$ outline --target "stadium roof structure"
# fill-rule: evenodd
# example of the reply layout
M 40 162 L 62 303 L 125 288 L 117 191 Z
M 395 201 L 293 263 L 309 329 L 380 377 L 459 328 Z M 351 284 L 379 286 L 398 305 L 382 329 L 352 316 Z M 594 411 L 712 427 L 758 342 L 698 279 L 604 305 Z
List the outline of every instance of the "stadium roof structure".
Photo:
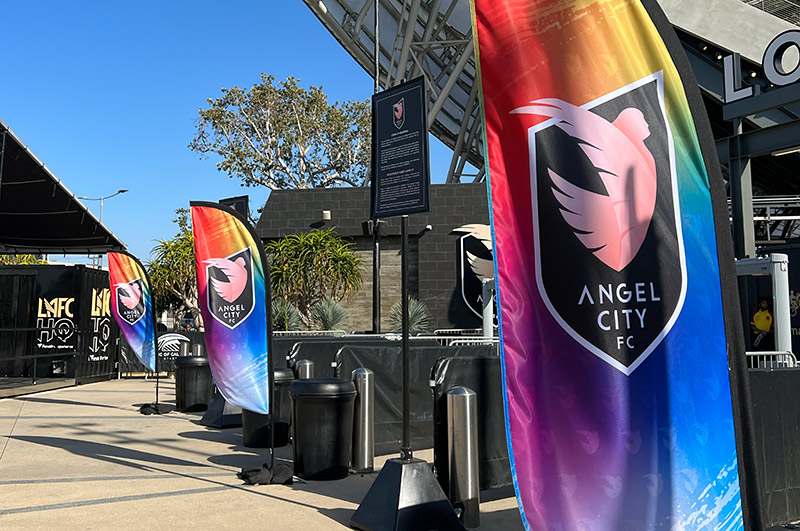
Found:
M 429 99 L 428 124 L 430 131 L 454 152 L 446 182 L 479 181 L 483 178 L 482 136 L 473 48 L 469 0 L 379 0 L 380 87 L 387 88 L 422 75 L 426 78 Z M 367 72 L 374 77 L 375 61 L 374 0 L 303 0 L 339 42 Z
M 126 249 L 125 245 L 91 213 L 9 128 L 4 122 L 0 119 L 0 254 L 91 254 Z
M 380 85 L 383 89 L 424 74 L 429 88 L 429 107 L 428 118 L 430 131 L 454 152 L 445 182 L 483 181 L 482 124 L 477 87 L 469 0 L 376 0 L 379 4 L 379 43 Z M 716 140 L 721 141 L 733 134 L 731 123 L 723 120 L 721 111 L 723 87 L 722 58 L 732 52 L 741 53 L 744 70 L 752 73 L 749 84 L 760 85 L 763 93 L 771 88 L 758 64 L 764 49 L 773 37 L 800 22 L 799 0 L 716 0 L 712 3 L 693 0 L 658 0 L 676 28 L 693 67 L 708 108 Z M 375 55 L 374 0 L 303 0 L 333 36 L 370 75 L 374 75 Z M 795 159 L 787 168 L 787 156 L 780 160 L 754 160 L 754 195 L 800 193 L 800 187 L 794 175 Z M 745 119 L 745 129 L 758 129 L 797 120 L 800 110 L 787 106 Z

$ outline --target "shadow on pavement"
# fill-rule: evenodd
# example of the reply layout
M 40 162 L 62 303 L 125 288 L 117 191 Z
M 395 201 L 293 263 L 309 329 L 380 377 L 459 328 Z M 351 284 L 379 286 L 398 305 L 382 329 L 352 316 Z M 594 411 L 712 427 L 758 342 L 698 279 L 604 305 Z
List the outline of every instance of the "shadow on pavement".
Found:
M 57 437 L 25 436 L 11 436 L 10 439 L 63 449 L 80 456 L 96 459 L 139 469 L 149 469 L 150 464 L 178 466 L 202 466 L 204 464 L 142 451 L 107 444 L 81 440 Z
M 54 405 L 83 406 L 92 407 L 96 407 L 113 409 L 126 410 L 127 408 L 111 405 L 70 400 L 27 396 L 19 399 L 27 402 Z

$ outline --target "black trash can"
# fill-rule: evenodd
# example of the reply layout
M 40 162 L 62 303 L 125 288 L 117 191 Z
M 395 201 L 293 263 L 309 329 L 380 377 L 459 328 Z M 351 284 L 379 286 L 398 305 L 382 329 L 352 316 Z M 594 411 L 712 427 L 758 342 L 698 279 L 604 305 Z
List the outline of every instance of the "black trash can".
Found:
M 353 382 L 334 378 L 316 378 L 294 381 L 291 386 L 293 409 L 293 438 L 294 474 L 301 478 L 312 480 L 333 480 L 347 477 L 351 458 L 354 403 L 356 392 Z
M 212 399 L 214 383 L 207 357 L 185 356 L 175 358 L 176 378 L 176 407 L 179 412 L 195 412 L 207 410 Z
M 284 368 L 274 369 L 274 387 L 272 397 L 273 402 L 272 409 L 276 412 L 275 427 L 275 448 L 289 445 L 289 438 L 291 418 L 291 404 L 289 391 L 294 379 L 293 370 Z M 269 415 L 242 409 L 242 429 L 244 446 L 254 448 L 268 448 L 270 444 L 270 428 Z

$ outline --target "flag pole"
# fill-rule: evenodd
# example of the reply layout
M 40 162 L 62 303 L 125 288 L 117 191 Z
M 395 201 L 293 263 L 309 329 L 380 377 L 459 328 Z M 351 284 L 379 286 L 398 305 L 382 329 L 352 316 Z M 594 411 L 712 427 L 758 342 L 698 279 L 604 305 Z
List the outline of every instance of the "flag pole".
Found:
M 264 273 L 265 279 L 265 293 L 267 348 L 267 354 L 269 405 L 270 446 L 270 470 L 274 469 L 275 439 L 275 417 L 274 404 L 275 400 L 274 383 L 274 362 L 273 358 L 274 352 L 272 347 L 273 337 L 273 327 L 271 305 L 271 287 L 270 268 L 266 256 L 262 255 L 262 262 L 265 269 Z
M 155 305 L 155 295 L 153 291 L 153 285 L 145 267 L 136 259 L 144 274 L 150 295 L 150 300 L 152 317 L 153 333 L 153 343 L 154 367 L 156 380 L 155 393 L 155 403 L 153 404 L 153 408 L 156 414 L 161 414 L 159 403 L 159 388 L 160 384 L 157 342 L 157 321 Z

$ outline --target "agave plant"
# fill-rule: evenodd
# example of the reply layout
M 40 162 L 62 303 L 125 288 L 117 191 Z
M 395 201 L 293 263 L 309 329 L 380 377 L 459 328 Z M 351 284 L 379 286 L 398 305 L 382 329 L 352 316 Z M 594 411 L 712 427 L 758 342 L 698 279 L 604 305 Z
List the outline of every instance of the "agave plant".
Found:
M 409 329 L 410 333 L 417 333 L 427 331 L 429 324 L 430 314 L 425 304 L 417 299 L 409 296 L 408 303 L 408 309 Z M 399 331 L 402 329 L 402 307 L 401 300 L 392 306 L 390 314 L 390 321 L 394 330 Z
M 271 306 L 273 318 L 273 330 L 280 331 L 293 331 L 300 330 L 302 326 L 302 321 L 299 312 L 292 304 L 281 298 L 273 299 Z
M 346 314 L 344 309 L 336 300 L 329 296 L 325 296 L 316 304 L 311 308 L 310 315 L 313 322 L 322 330 L 334 330 L 345 320 Z

